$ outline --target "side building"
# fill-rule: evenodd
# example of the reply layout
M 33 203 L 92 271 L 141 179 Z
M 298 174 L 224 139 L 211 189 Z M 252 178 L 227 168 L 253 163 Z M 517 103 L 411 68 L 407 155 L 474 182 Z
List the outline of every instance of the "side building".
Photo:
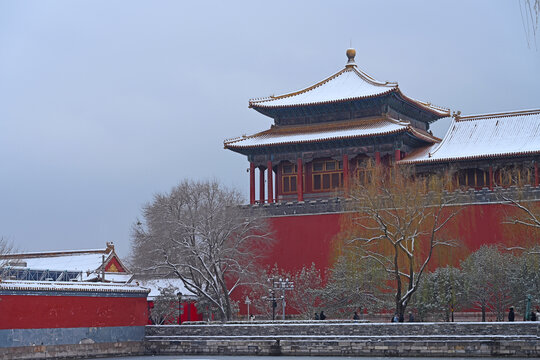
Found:
M 155 301 L 164 287 L 171 288 L 175 295 L 170 306 L 177 312 L 172 323 L 201 320 L 202 316 L 198 314 L 194 304 L 196 297 L 186 290 L 179 279 L 159 279 L 143 277 L 132 273 L 116 253 L 113 243 L 108 242 L 106 248 L 98 249 L 16 253 L 0 255 L 0 347 L 21 347 L 37 345 L 57 345 L 130 342 L 143 340 L 144 334 L 144 326 L 151 323 L 151 314 Z

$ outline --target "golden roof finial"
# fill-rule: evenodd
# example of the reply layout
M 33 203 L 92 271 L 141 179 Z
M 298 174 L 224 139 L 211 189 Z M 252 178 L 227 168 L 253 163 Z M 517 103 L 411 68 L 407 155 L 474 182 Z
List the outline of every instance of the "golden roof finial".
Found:
M 347 49 L 346 53 L 348 60 L 346 67 L 352 66 L 356 66 L 355 59 L 356 54 L 356 50 L 354 48 L 350 48 L 348 49 Z

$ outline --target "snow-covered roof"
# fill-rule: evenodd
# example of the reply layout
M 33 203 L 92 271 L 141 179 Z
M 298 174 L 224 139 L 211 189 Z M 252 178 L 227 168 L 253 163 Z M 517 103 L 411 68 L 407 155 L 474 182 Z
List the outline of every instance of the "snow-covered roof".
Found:
M 57 270 L 61 271 L 66 270 L 70 271 L 93 272 L 102 265 L 102 258 L 103 254 L 95 254 L 84 254 L 68 255 L 49 257 L 25 258 L 18 258 L 17 261 L 25 264 L 25 268 L 45 270 Z M 105 256 L 106 260 L 109 256 Z
M 107 282 L 120 283 L 128 283 L 131 278 L 132 278 L 133 274 L 123 273 L 119 273 L 105 272 L 105 281 Z
M 186 289 L 182 281 L 178 278 L 164 278 L 162 279 L 133 279 L 132 282 L 138 284 L 140 287 L 145 288 L 150 290 L 148 297 L 149 300 L 152 300 L 161 293 L 161 289 L 171 287 L 175 288 L 177 293 L 179 292 L 184 296 L 195 296 L 193 293 Z
M 29 290 L 52 291 L 66 291 L 89 292 L 125 292 L 142 293 L 146 294 L 148 290 L 134 284 L 116 284 L 106 283 L 84 282 L 59 282 L 43 281 L 45 282 L 35 281 L 7 280 L 2 280 L 0 283 L 0 291 L 5 290 Z
M 81 272 L 80 280 L 84 281 L 96 279 L 101 271 L 103 264 L 107 264 L 114 259 L 118 262 L 121 267 L 125 269 L 125 266 L 121 263 L 114 250 L 114 244 L 108 243 L 106 248 L 102 249 L 76 250 L 36 252 L 24 253 L 1 255 L 0 258 L 4 259 L 11 268 L 38 270 Z M 114 276 L 122 274 L 128 275 L 125 280 L 119 277 L 120 282 L 128 281 L 130 276 L 125 272 L 105 272 L 112 275 L 105 279 L 111 281 L 116 281 Z
M 374 118 L 351 121 L 303 126 L 289 126 L 281 127 L 275 126 L 268 130 L 249 136 L 245 136 L 224 141 L 225 148 L 236 149 L 300 143 L 305 143 L 335 140 L 387 135 L 402 132 L 409 132 L 415 136 L 427 142 L 432 143 L 440 140 L 425 132 L 415 128 L 408 122 L 387 118 L 379 118 Z
M 448 131 L 441 142 L 415 151 L 398 162 L 405 164 L 413 164 L 433 162 L 440 162 L 486 158 L 516 156 L 540 153 L 540 110 L 525 110 L 512 112 L 464 116 L 458 116 L 453 119 Z
M 450 111 L 444 108 L 432 105 L 428 103 L 413 99 L 402 94 L 398 87 L 397 83 L 378 81 L 359 69 L 354 62 L 354 55 L 352 55 L 352 62 L 349 56 L 349 62 L 344 69 L 322 80 L 313 85 L 300 90 L 281 95 L 249 100 L 249 106 L 253 108 L 279 108 L 308 105 L 322 104 L 355 100 L 364 99 L 383 95 L 395 92 L 400 95 L 403 99 L 420 107 L 432 112 L 439 116 L 446 116 L 450 115 Z

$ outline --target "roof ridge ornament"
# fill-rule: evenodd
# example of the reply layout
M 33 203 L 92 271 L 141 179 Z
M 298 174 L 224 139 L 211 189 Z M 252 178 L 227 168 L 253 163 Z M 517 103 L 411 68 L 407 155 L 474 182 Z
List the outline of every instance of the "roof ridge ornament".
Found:
M 355 58 L 356 54 L 356 50 L 354 48 L 350 48 L 346 50 L 346 55 L 348 59 L 346 66 L 347 68 L 350 67 L 356 67 Z

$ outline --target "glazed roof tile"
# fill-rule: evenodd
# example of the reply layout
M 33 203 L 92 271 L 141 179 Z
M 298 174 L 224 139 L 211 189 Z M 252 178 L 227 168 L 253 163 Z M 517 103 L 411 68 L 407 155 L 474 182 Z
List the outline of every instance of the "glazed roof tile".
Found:
M 396 92 L 405 100 L 430 111 L 440 116 L 446 116 L 450 115 L 450 111 L 444 108 L 432 105 L 429 103 L 413 99 L 402 94 L 398 87 L 398 83 L 386 82 L 381 82 L 376 80 L 356 67 L 356 65 L 349 65 L 340 71 L 309 87 L 286 94 L 264 98 L 250 100 L 249 106 L 255 108 L 280 108 L 296 106 L 322 104 L 355 100 L 369 98 L 384 95 L 392 92 Z
M 397 120 L 385 118 L 372 118 L 353 121 L 325 124 L 295 126 L 275 127 L 265 131 L 249 136 L 241 137 L 234 139 L 224 141 L 225 148 L 235 149 L 236 148 L 249 148 L 280 145 L 326 141 L 342 139 L 368 137 L 369 136 L 379 136 L 402 132 L 409 132 L 413 134 L 417 137 L 427 142 L 436 142 L 441 140 L 427 133 L 412 127 L 409 122 L 405 122 Z
M 149 291 L 148 289 L 132 284 L 114 284 L 106 283 L 84 282 L 63 282 L 41 281 L 6 280 L 0 281 L 0 291 L 5 290 L 27 290 L 50 291 L 66 291 L 89 292 L 121 292 L 140 293 L 146 295 Z
M 399 162 L 403 164 L 416 164 L 434 162 L 441 162 L 488 158 L 516 156 L 540 153 L 540 110 L 526 110 L 505 113 L 487 114 L 457 117 L 453 119 L 448 131 L 440 143 L 422 148 L 412 153 Z

